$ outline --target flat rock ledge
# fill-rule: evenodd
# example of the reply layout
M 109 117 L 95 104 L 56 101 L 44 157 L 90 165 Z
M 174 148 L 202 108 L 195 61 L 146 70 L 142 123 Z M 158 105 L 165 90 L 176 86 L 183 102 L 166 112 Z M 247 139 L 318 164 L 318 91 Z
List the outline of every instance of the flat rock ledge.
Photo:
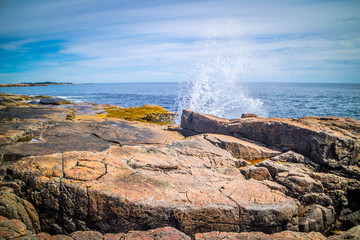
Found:
M 0 239 L 39 239 L 327 239 L 359 239 L 360 208 L 359 199 L 360 192 L 359 171 L 360 145 L 359 141 L 360 123 L 356 119 L 310 117 L 299 119 L 267 119 L 251 117 L 232 120 L 222 119 L 184 109 L 181 127 L 151 124 L 99 117 L 97 113 L 90 117 L 81 114 L 84 110 L 83 105 L 73 105 L 61 107 L 35 106 L 0 108 L 0 140 L 1 160 L 5 175 L 0 184 Z M 330 234 L 332 230 L 341 231 L 334 235 Z M 187 137 L 182 136 L 177 130 L 186 133 Z

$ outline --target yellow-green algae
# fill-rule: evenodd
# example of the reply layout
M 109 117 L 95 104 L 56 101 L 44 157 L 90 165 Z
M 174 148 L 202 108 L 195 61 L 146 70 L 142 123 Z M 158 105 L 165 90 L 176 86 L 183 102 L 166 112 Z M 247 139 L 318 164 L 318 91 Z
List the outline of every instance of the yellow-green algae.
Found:
M 149 119 L 149 116 L 152 116 L 152 118 L 160 117 L 161 114 L 165 114 L 169 113 L 168 111 L 161 107 L 156 105 L 143 105 L 145 106 L 137 107 L 124 108 L 114 107 L 104 107 L 104 110 L 107 112 L 106 117 L 109 118 L 117 118 L 124 119 L 130 121 L 150 122 L 160 124 L 168 124 L 171 122 L 156 122 L 152 120 Z
M 261 159 L 249 160 L 244 160 L 246 161 L 252 165 L 254 165 L 258 163 L 262 162 L 269 159 L 270 158 L 263 158 L 265 159 Z

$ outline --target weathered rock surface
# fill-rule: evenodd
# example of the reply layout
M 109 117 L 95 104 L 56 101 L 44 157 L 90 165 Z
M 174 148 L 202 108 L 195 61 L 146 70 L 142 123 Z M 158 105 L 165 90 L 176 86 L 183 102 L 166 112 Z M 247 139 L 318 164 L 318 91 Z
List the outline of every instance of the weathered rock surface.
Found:
M 66 121 L 51 123 L 47 124 L 46 129 L 42 128 L 31 132 L 33 141 L 23 142 L 17 142 L 13 144 L 2 147 L 5 161 L 15 159 L 26 156 L 35 156 L 77 150 L 83 150 L 96 152 L 105 150 L 111 146 L 120 145 L 149 144 L 163 144 L 183 137 L 176 132 L 166 131 L 164 126 L 154 125 L 146 125 L 139 123 L 116 120 L 106 121 L 102 119 L 98 120 L 94 119 L 89 119 L 78 122 L 72 122 Z
M 212 133 L 228 135 L 239 138 L 243 138 L 259 142 L 268 146 L 278 147 L 288 150 L 292 150 L 309 158 L 318 165 L 319 168 L 326 168 L 343 175 L 352 178 L 360 179 L 360 168 L 359 164 L 360 156 L 360 121 L 354 119 L 334 117 L 307 117 L 302 119 L 256 118 L 247 118 L 230 120 L 218 118 L 213 116 L 198 113 L 185 109 L 182 116 L 181 127 L 199 133 Z
M 137 229 L 145 229 L 161 227 L 165 225 L 176 226 L 182 231 L 188 234 L 213 230 L 232 231 L 254 230 L 271 231 L 278 231 L 297 228 L 296 216 L 299 210 L 299 203 L 279 192 L 275 191 L 256 181 L 245 180 L 237 169 L 234 158 L 226 151 L 212 144 L 201 135 L 185 140 L 179 141 L 160 147 L 132 146 L 112 147 L 106 151 L 98 153 L 86 152 L 70 152 L 44 156 L 24 158 L 13 165 L 8 171 L 8 178 L 16 179 L 24 181 L 27 194 L 39 212 L 43 227 L 47 231 L 57 233 L 69 233 L 76 230 L 88 230 L 93 229 L 104 232 L 121 232 Z
M 332 236 L 328 237 L 328 240 L 359 240 L 360 238 L 360 225 L 359 225 L 352 228 L 347 231 L 342 231 Z
M 4 186 L 0 186 L 0 216 L 6 217 L 10 219 L 16 219 L 20 221 L 26 225 L 27 229 L 33 232 L 39 232 L 41 229 L 38 215 L 35 209 L 31 203 L 21 198 L 14 193 L 14 189 L 9 187 Z
M 51 240 L 55 239 L 70 240 L 81 240 L 85 239 L 90 240 L 119 240 L 123 239 L 130 240 L 155 240 L 159 239 L 164 240 L 190 240 L 191 238 L 187 235 L 172 227 L 166 227 L 154 229 L 146 231 L 130 231 L 127 233 L 112 233 L 102 234 L 97 231 L 77 231 L 67 235 L 51 235 L 43 232 L 41 233 L 35 234 L 27 230 L 25 225 L 17 220 L 10 220 L 0 216 L 0 239 L 34 239 Z M 325 240 L 326 238 L 320 233 L 315 232 L 305 233 L 287 231 L 271 234 L 266 234 L 259 232 L 245 232 L 241 233 L 227 232 L 221 232 L 213 231 L 215 232 L 200 233 L 196 234 L 194 238 L 196 240 L 208 240 L 231 239 L 241 239 L 254 240 L 263 239 L 276 240 L 287 239 L 302 240 Z M 359 230 L 355 228 L 345 232 L 340 233 L 329 238 L 330 239 L 358 239 L 359 233 L 356 231 Z
M 33 235 L 31 231 L 26 230 L 26 225 L 21 222 L 21 221 L 14 219 L 9 220 L 8 218 L 1 216 L 0 217 L 0 239 L 21 239 L 21 237 L 25 237 Z
M 209 141 L 215 145 L 220 147 L 230 152 L 235 158 L 247 160 L 251 161 L 256 160 L 262 160 L 270 158 L 275 156 L 281 154 L 281 152 L 270 149 L 260 145 L 239 139 L 234 137 L 217 134 L 204 134 L 205 138 Z
M 3 202 L 17 210 L 11 215 L 6 209 L 3 215 L 23 221 L 28 229 L 14 220 L 5 220 L 20 228 L 5 234 L 46 239 L 56 238 L 61 239 L 162 239 L 171 238 L 186 239 L 190 236 L 196 239 L 236 238 L 241 239 L 321 239 L 333 229 L 346 230 L 359 224 L 360 206 L 358 198 L 360 194 L 359 167 L 359 124 L 357 120 L 339 118 L 265 119 L 250 116 L 240 119 L 228 120 L 184 110 L 182 130 L 194 136 L 185 138 L 178 132 L 178 128 L 139 122 L 132 122 L 111 118 L 127 111 L 117 106 L 99 106 L 86 103 L 79 105 L 74 104 L 61 107 L 34 105 L 30 103 L 27 107 L 10 107 L 6 104 L 0 110 L 0 147 L 1 161 L 8 161 L 0 167 L 0 175 L 6 173 L 0 192 L 3 197 L 0 202 L 0 210 Z M 32 215 L 31 203 L 38 214 L 42 230 L 48 232 L 36 234 L 40 230 L 40 226 Z M 151 118 L 139 109 L 133 109 L 139 116 Z M 163 117 L 154 114 L 154 122 Z M 144 233 L 136 230 L 149 230 Z M 48 234 L 64 234 L 54 236 Z
M 10 220 L 7 218 L 0 216 L 0 239 L 22 239 L 51 240 L 55 239 L 70 240 L 121 240 L 119 239 L 135 240 L 139 239 L 146 240 L 160 239 L 167 240 L 190 240 L 191 238 L 178 230 L 174 228 L 170 227 L 166 227 L 144 231 L 131 231 L 127 233 L 117 233 L 113 234 L 109 233 L 104 235 L 99 232 L 95 231 L 77 231 L 72 233 L 68 235 L 52 235 L 43 232 L 36 234 L 26 229 L 26 227 L 23 223 L 18 220 L 12 219 Z
M 77 150 L 98 151 L 102 151 L 113 145 L 146 144 L 163 144 L 173 140 L 184 138 L 179 133 L 172 131 L 166 131 L 166 126 L 125 121 L 117 119 L 97 118 L 96 115 L 91 118 L 83 118 L 74 121 L 74 111 L 68 108 L 48 107 L 35 106 L 33 107 L 7 107 L 0 110 L 0 144 L 3 161 L 10 161 L 18 159 L 25 156 L 44 155 L 60 152 Z M 81 110 L 77 109 L 77 113 Z
M 216 240 L 220 239 L 224 240 L 228 239 L 228 240 L 232 239 L 247 240 L 260 240 L 258 239 L 265 240 L 325 240 L 326 238 L 320 233 L 315 232 L 305 233 L 296 232 L 288 231 L 283 231 L 285 232 L 275 233 L 270 235 L 259 232 L 245 232 L 241 233 L 225 232 L 218 232 L 200 233 L 195 235 L 195 240 Z

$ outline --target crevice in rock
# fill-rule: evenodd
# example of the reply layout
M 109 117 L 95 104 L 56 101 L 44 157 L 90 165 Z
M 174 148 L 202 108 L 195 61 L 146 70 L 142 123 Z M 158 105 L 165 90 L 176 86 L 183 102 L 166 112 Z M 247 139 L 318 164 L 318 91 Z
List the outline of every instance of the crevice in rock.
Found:
M 97 180 L 98 180 L 104 176 L 108 173 L 108 168 L 106 163 L 102 163 L 104 164 L 104 169 L 105 169 L 104 173 L 99 175 L 96 179 Z
M 87 205 L 87 218 L 91 217 L 90 216 L 90 212 L 91 214 L 90 209 L 91 203 L 89 190 L 91 186 L 86 186 L 85 190 L 86 189 Z
M 118 144 L 119 146 L 123 146 L 119 140 L 113 140 L 105 139 L 99 135 L 95 133 L 92 133 L 92 135 L 102 140 L 103 141 L 107 142 L 112 143 Z

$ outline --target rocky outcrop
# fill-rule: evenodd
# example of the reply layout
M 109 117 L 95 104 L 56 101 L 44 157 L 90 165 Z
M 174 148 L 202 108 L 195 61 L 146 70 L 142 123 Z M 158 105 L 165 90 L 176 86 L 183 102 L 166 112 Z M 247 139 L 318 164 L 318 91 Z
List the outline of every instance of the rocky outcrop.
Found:
M 254 230 L 270 232 L 298 228 L 296 219 L 299 209 L 299 203 L 279 192 L 274 191 L 257 181 L 245 180 L 237 169 L 234 158 L 226 151 L 213 145 L 202 136 L 197 136 L 186 140 L 177 141 L 161 147 L 134 146 L 112 147 L 108 150 L 100 153 L 82 152 L 70 152 L 61 154 L 24 158 L 8 169 L 8 179 L 17 179 L 23 181 L 27 194 L 39 212 L 43 227 L 47 232 L 62 233 L 69 233 L 76 230 L 97 230 L 103 232 L 124 232 L 136 229 L 158 228 L 166 225 L 175 227 L 188 234 L 213 230 L 232 231 Z
M 0 217 L 0 238 L 3 239 L 20 239 L 23 237 L 29 237 L 33 235 L 34 234 L 30 231 L 26 229 L 26 225 L 21 222 L 21 221 L 14 219 L 9 220 L 8 218 L 1 216 Z
M 198 113 L 185 109 L 183 112 L 181 126 L 182 128 L 200 133 L 212 133 L 228 135 L 239 138 L 243 138 L 259 142 L 267 146 L 278 147 L 284 150 L 292 150 L 312 160 L 317 165 L 319 169 L 325 168 L 329 171 L 336 172 L 350 178 L 360 179 L 360 168 L 359 164 L 360 156 L 360 142 L 359 138 L 360 132 L 360 121 L 354 119 L 334 117 L 329 118 L 309 117 L 301 119 L 255 118 L 247 118 L 230 120 L 222 119 L 212 116 Z
M 258 144 L 252 143 L 248 141 L 241 140 L 237 138 L 229 136 L 217 134 L 204 134 L 205 138 L 209 141 L 215 145 L 227 150 L 231 153 L 233 157 L 250 161 L 251 162 L 256 162 L 256 160 L 262 160 L 270 158 L 275 156 L 281 154 L 281 152 L 267 148 Z
M 10 219 L 15 219 L 20 221 L 25 224 L 28 230 L 35 232 L 40 232 L 41 229 L 38 215 L 35 209 L 31 203 L 21 198 L 14 193 L 14 189 L 10 187 L 4 186 L 0 186 L 0 216 L 6 217 Z
M 109 107 L 108 105 L 104 106 L 89 104 L 81 104 L 77 105 L 67 105 L 67 107 L 60 107 L 32 105 L 27 107 L 7 107 L 0 110 L 0 142 L 2 161 L 12 161 L 26 156 L 43 155 L 67 151 L 79 150 L 94 151 L 102 151 L 113 145 L 140 144 L 163 144 L 183 137 L 179 133 L 172 131 L 166 131 L 166 126 L 144 124 L 137 122 L 130 122 L 121 120 L 114 118 L 107 118 L 102 115 Z M 149 106 L 147 110 L 155 114 L 156 110 Z M 23 100 L 23 97 L 19 97 L 18 101 Z M 14 98 L 15 95 L 9 95 Z
M 38 238 L 99 239 L 150 239 L 170 237 L 204 239 L 228 238 L 265 239 L 322 239 L 333 230 L 346 230 L 359 224 L 360 206 L 358 199 L 360 191 L 360 182 L 357 176 L 358 159 L 359 126 L 356 120 L 337 118 L 265 119 L 248 116 L 242 119 L 226 120 L 185 110 L 180 131 L 194 136 L 184 138 L 179 132 L 179 126 L 168 126 L 113 118 L 118 114 L 126 112 L 122 107 L 96 105 L 85 103 L 80 105 L 73 104 L 62 107 L 33 105 L 15 108 L 7 107 L 0 109 L 1 156 L 6 165 L 2 164 L 2 173 L 7 172 L 0 191 L 5 209 L 15 209 L 12 214 L 2 213 L 7 217 L 4 221 L 11 225 L 6 234 Z M 143 109 L 131 109 L 145 121 Z M 22 220 L 22 225 L 9 219 Z M 155 114 L 154 121 L 162 117 Z M 33 211 L 39 216 L 37 221 Z

